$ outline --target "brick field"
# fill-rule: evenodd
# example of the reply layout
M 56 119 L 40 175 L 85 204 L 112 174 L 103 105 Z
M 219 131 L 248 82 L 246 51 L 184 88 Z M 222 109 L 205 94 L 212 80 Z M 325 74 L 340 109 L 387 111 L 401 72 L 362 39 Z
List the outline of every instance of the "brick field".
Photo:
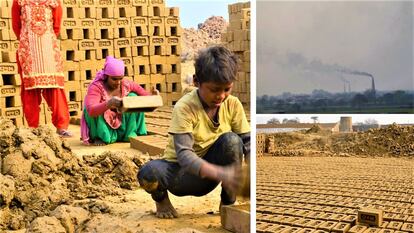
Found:
M 257 211 L 256 226 L 257 232 L 278 232 L 291 233 L 318 232 L 389 233 L 414 232 L 414 160 L 403 158 L 360 158 L 350 157 L 346 158 L 336 157 L 265 157 L 257 158 Z M 357 213 L 360 208 L 371 208 L 383 210 L 383 221 L 378 227 L 368 226 L 357 223 Z

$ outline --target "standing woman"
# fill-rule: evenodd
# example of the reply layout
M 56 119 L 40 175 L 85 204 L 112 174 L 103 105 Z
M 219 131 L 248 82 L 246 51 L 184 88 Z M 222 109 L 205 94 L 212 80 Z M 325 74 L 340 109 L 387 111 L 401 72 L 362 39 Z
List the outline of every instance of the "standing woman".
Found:
M 12 24 L 13 30 L 19 41 L 19 46 L 17 52 L 17 62 L 20 75 L 22 79 L 21 92 L 21 96 L 24 114 L 29 126 L 37 128 L 39 124 L 40 105 L 43 97 L 46 101 L 52 112 L 52 122 L 57 129 L 57 133 L 61 136 L 66 137 L 70 137 L 73 135 L 67 130 L 69 123 L 69 116 L 68 105 L 64 89 L 64 81 L 63 64 L 57 37 L 59 34 L 62 15 L 62 9 L 60 0 L 13 0 L 12 11 Z

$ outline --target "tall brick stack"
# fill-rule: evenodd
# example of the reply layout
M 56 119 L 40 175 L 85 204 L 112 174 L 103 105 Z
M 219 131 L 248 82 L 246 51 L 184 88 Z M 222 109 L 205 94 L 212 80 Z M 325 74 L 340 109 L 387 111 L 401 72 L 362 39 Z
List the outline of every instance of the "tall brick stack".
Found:
M 165 6 L 165 0 L 62 0 L 63 16 L 60 34 L 61 51 L 64 60 L 65 88 L 69 104 L 70 115 L 76 117 L 80 116 L 88 86 L 94 78 L 97 71 L 103 68 L 105 57 L 111 55 L 124 61 L 126 66 L 125 77 L 138 83 L 148 91 L 154 86 L 158 89 L 166 105 L 173 105 L 181 96 L 181 65 L 180 61 L 181 47 L 181 31 L 179 16 L 179 9 L 175 7 L 169 8 Z M 14 119 L 17 124 L 23 122 L 20 98 L 20 78 L 17 72 L 15 53 L 18 43 L 11 27 L 11 0 L 1 1 L 0 20 L 0 47 L 1 55 L 0 76 L 0 101 L 1 115 Z M 41 123 L 51 123 L 51 117 L 47 105 L 43 103 L 41 107 Z M 7 109 L 13 109 L 13 111 L 4 113 Z
M 229 25 L 226 32 L 222 34 L 222 41 L 226 47 L 239 56 L 241 63 L 240 69 L 237 76 L 237 80 L 234 84 L 232 94 L 238 97 L 245 106 L 250 106 L 250 2 L 246 2 L 244 3 L 238 3 L 232 4 L 228 6 L 229 18 Z
M 256 152 L 257 156 L 263 156 L 263 155 L 265 151 L 266 139 L 266 135 L 262 133 L 258 133 L 257 135 L 256 133 Z

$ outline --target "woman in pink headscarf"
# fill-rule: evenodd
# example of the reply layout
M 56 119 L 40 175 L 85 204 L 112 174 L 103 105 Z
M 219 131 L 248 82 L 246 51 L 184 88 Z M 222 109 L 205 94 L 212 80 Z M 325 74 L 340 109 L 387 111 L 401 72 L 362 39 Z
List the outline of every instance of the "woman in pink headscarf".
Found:
M 122 106 L 122 98 L 126 96 L 141 96 L 150 95 L 141 86 L 129 80 L 123 79 L 125 66 L 123 61 L 108 55 L 105 62 L 104 68 L 97 73 L 95 78 L 88 88 L 82 117 L 81 128 L 81 139 L 86 144 L 103 145 L 113 143 L 117 141 L 129 141 L 130 137 L 147 134 L 144 117 L 144 113 L 121 113 L 117 110 Z M 153 94 L 157 94 L 158 90 L 153 90 Z

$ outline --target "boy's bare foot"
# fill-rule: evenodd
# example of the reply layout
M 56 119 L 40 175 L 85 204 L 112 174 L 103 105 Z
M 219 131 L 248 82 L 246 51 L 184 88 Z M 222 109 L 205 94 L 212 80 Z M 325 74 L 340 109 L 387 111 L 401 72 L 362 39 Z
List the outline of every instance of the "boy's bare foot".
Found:
M 106 143 L 99 139 L 95 139 L 93 143 L 91 144 L 94 146 L 105 146 L 106 144 Z
M 160 202 L 156 202 L 156 216 L 159 218 L 177 218 L 178 216 L 178 214 L 174 207 L 172 205 L 168 197 L 168 195 L 165 199 Z

